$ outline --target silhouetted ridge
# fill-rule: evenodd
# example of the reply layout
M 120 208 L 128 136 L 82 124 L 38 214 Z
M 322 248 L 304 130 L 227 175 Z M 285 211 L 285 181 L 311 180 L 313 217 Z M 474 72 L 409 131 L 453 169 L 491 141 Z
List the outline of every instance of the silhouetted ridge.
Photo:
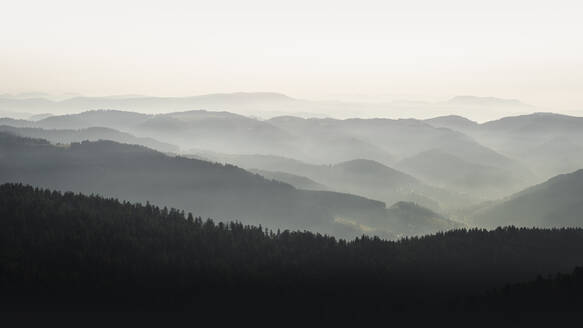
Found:
M 309 232 L 268 231 L 260 227 L 205 220 L 179 210 L 70 193 L 62 193 L 15 184 L 0 185 L 0 304 L 3 309 L 50 310 L 167 310 L 206 313 L 243 313 L 261 308 L 268 315 L 328 316 L 333 313 L 332 319 L 370 315 L 386 317 L 386 312 L 406 310 L 419 311 L 464 309 L 463 298 L 504 284 L 531 280 L 539 274 L 571 271 L 581 260 L 583 249 L 583 229 L 556 229 L 552 230 L 505 228 L 493 230 L 458 230 L 417 238 L 409 238 L 394 242 L 365 237 L 347 241 Z M 396 207 L 411 206 L 399 203 Z
M 507 99 L 492 97 L 463 96 L 455 96 L 447 102 L 451 104 L 462 105 L 467 105 L 490 106 L 517 106 L 524 107 L 529 106 L 515 99 Z
M 474 310 L 479 309 L 487 311 L 503 311 L 510 314 L 541 312 L 568 312 L 579 313 L 583 302 L 583 267 L 577 267 L 571 274 L 560 273 L 550 276 L 543 277 L 539 275 L 537 279 L 524 283 L 512 284 L 508 285 L 503 288 L 499 288 L 474 298 L 468 303 L 468 308 Z M 522 317 L 526 319 L 530 316 L 526 314 Z
M 1 145 L 6 146 L 13 147 L 18 145 L 37 146 L 52 146 L 49 142 L 43 139 L 34 138 L 30 138 L 18 136 L 14 134 L 5 132 L 0 132 L 0 141 Z
M 458 204 L 465 204 L 463 196 L 437 188 L 426 185 L 412 176 L 372 160 L 366 159 L 357 159 L 330 165 L 315 165 L 284 157 L 260 155 L 234 155 L 209 152 L 201 152 L 199 156 L 222 162 L 232 163 L 250 170 L 256 169 L 271 171 L 283 172 L 309 178 L 334 190 L 345 192 L 383 201 L 387 204 L 392 204 L 399 201 L 413 201 L 436 211 L 440 211 L 440 204 L 451 206 Z
M 438 127 L 443 127 L 455 129 L 461 129 L 461 131 L 471 128 L 474 128 L 479 124 L 466 118 L 461 116 L 455 115 L 448 115 L 446 116 L 442 116 L 424 120 L 424 122 L 428 123 L 433 126 Z
M 141 145 L 164 152 L 178 152 L 178 147 L 149 138 L 144 138 L 136 137 L 130 134 L 121 132 L 113 129 L 101 127 L 92 127 L 84 129 L 47 129 L 28 127 L 16 127 L 4 125 L 0 125 L 0 132 L 6 132 L 24 137 L 41 138 L 56 144 L 69 144 L 73 142 L 107 140 L 130 144 L 136 144 Z

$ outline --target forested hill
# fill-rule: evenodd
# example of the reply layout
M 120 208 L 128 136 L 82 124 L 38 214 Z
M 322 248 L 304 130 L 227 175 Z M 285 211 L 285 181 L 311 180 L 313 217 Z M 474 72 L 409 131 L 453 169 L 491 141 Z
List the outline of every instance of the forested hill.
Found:
M 70 193 L 62 193 L 15 184 L 5 184 L 0 186 L 0 303 L 2 309 L 51 310 L 183 310 L 203 313 L 261 313 L 265 316 L 284 314 L 343 317 L 348 316 L 377 315 L 384 316 L 391 310 L 440 310 L 463 309 L 472 304 L 464 301 L 467 297 L 507 282 L 528 281 L 541 274 L 570 271 L 583 262 L 583 229 L 546 230 L 506 228 L 493 230 L 459 230 L 418 238 L 405 239 L 394 242 L 365 237 L 347 241 L 308 232 L 266 231 L 259 227 L 201 220 L 181 211 Z

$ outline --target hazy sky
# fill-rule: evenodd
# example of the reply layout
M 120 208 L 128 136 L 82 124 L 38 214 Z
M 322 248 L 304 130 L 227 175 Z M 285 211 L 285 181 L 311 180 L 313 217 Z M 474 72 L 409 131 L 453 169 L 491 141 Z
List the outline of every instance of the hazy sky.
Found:
M 517 99 L 556 110 L 582 110 L 583 104 L 583 1 L 490 0 L 476 1 L 411 0 L 405 1 L 313 1 L 244 1 L 110 0 L 92 1 L 55 0 L 49 1 L 2 1 L 0 16 L 0 94 L 38 91 L 56 94 L 76 92 L 90 95 L 135 94 L 174 96 L 237 91 L 276 91 L 299 97 L 316 99 L 361 95 L 416 99 L 443 99 L 456 95 L 492 96 Z

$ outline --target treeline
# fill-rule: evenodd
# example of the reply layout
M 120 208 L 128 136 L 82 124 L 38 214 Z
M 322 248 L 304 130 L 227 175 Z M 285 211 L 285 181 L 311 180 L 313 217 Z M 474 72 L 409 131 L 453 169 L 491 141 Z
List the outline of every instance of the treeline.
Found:
M 195 217 L 178 210 L 70 193 L 62 193 L 16 184 L 0 185 L 0 305 L 3 310 L 147 310 L 210 312 L 234 312 L 323 316 L 341 316 L 382 315 L 390 311 L 413 310 L 487 310 L 493 308 L 483 297 L 496 287 L 535 279 L 538 274 L 569 272 L 583 263 L 583 229 L 544 230 L 507 227 L 489 231 L 476 229 L 451 231 L 423 237 L 389 241 L 366 236 L 349 241 L 304 231 L 268 231 L 258 226 L 250 226 L 235 222 L 225 223 Z
M 545 276 L 539 275 L 535 280 L 523 283 L 511 284 L 488 292 L 475 297 L 476 296 L 465 299 L 468 308 L 493 310 L 494 311 L 503 311 L 509 313 L 517 313 L 526 311 L 533 312 L 559 311 L 580 312 L 583 304 L 583 267 L 577 267 L 570 274 L 562 273 Z

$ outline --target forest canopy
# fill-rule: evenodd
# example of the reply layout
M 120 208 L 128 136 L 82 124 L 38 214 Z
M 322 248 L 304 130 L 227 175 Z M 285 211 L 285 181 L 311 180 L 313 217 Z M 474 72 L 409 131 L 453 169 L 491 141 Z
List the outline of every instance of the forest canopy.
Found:
M 571 271 L 580 264 L 583 252 L 583 229 L 534 229 L 507 227 L 490 231 L 479 229 L 462 229 L 426 236 L 390 241 L 364 236 L 350 241 L 304 231 L 269 231 L 259 226 L 244 225 L 237 222 L 216 222 L 172 209 L 72 193 L 63 193 L 16 184 L 5 184 L 0 186 L 0 298 L 5 309 L 87 309 L 215 310 L 227 308 L 249 310 L 258 304 L 274 311 L 303 311 L 320 315 L 331 309 L 346 308 L 342 315 L 368 312 L 377 314 L 394 310 L 431 309 L 458 309 L 474 305 L 480 310 L 487 304 L 466 302 L 468 296 L 478 295 L 506 284 L 534 280 L 537 275 Z M 278 296 L 276 303 L 269 301 Z

